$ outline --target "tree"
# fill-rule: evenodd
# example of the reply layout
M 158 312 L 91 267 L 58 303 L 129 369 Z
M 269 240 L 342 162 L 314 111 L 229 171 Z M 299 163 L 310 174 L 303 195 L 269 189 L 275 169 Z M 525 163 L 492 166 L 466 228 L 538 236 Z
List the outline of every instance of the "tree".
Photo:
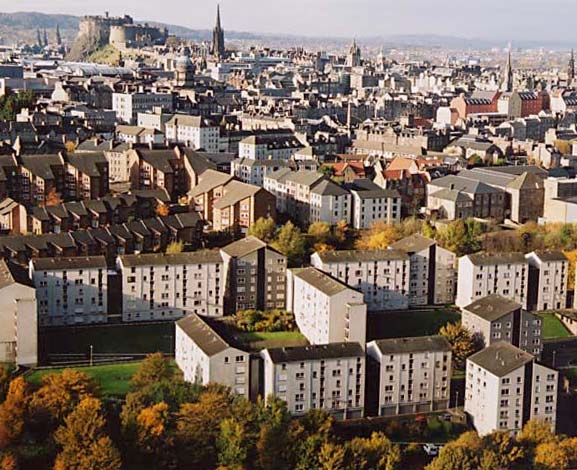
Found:
M 347 470 L 345 449 L 343 446 L 328 442 L 323 444 L 320 450 L 319 458 L 320 470 Z
M 220 434 L 217 441 L 218 455 L 218 461 L 221 469 L 234 470 L 242 470 L 246 469 L 248 454 L 248 445 L 245 428 L 236 418 L 227 418 L 221 423 L 220 430 Z
M 437 232 L 435 228 L 430 222 L 427 221 L 422 224 L 421 233 L 424 237 L 435 240 L 437 236 Z
M 455 367 L 460 369 L 464 367 L 466 359 L 477 350 L 476 342 L 471 333 L 463 326 L 459 323 L 449 323 L 439 329 L 439 334 L 447 339 L 451 346 L 453 360 Z
M 269 216 L 270 217 L 265 218 L 261 217 L 253 224 L 249 228 L 248 235 L 253 236 L 265 242 L 266 243 L 270 243 L 274 239 L 276 231 L 276 224 L 273 218 Z
M 176 436 L 177 450 L 182 453 L 181 460 L 189 461 L 203 468 L 214 468 L 216 464 L 216 442 L 219 435 L 221 422 L 231 415 L 232 396 L 229 391 L 222 387 L 211 385 L 200 395 L 198 402 L 194 403 L 186 403 L 181 406 L 176 417 Z
M 329 441 L 332 431 L 334 420 L 329 414 L 321 410 L 315 409 L 305 414 L 301 419 L 292 421 L 289 427 L 289 440 L 292 444 L 290 451 L 290 455 L 292 458 L 291 467 L 297 470 L 306 470 L 319 468 L 320 464 L 320 450 L 324 444 Z
M 29 398 L 28 386 L 24 378 L 20 376 L 10 382 L 5 402 L 0 405 L 0 448 L 8 446 L 15 443 L 22 435 L 24 430 L 28 398 Z
M 141 364 L 131 380 L 131 384 L 133 388 L 138 389 L 157 382 L 170 379 L 173 375 L 173 371 L 169 362 L 162 353 L 158 352 L 147 356 Z
M 356 470 L 393 470 L 397 468 L 401 460 L 401 455 L 399 447 L 395 445 L 382 433 L 373 433 L 370 438 L 355 438 L 347 444 L 348 464 L 347 468 Z
M 535 450 L 534 462 L 537 468 L 544 470 L 565 470 L 569 468 L 569 457 L 563 447 L 557 441 L 551 441 L 538 444 Z
M 10 371 L 8 367 L 8 365 L 0 363 L 0 401 L 2 401 L 3 400 L 10 381 Z
M 576 250 L 564 251 L 564 253 L 568 260 L 568 269 L 567 273 L 568 289 L 571 290 L 575 290 L 575 276 L 576 278 L 575 268 L 577 264 L 577 248 Z
M 161 402 L 150 407 L 143 409 L 139 414 L 136 421 L 137 427 L 137 436 L 139 449 L 149 454 L 155 454 L 160 455 L 170 443 L 168 436 L 168 422 L 169 416 L 167 403 Z
M 490 459 L 497 462 L 497 468 L 507 469 L 523 460 L 525 456 L 524 450 L 508 432 L 495 432 L 488 435 L 483 438 L 483 446 L 486 450 L 486 453 L 490 453 L 494 454 L 493 456 L 485 455 L 484 459 L 487 463 Z
M 441 449 L 438 456 L 426 467 L 426 470 L 477 470 L 478 459 L 474 452 L 467 448 L 454 442 L 450 442 Z
M 344 219 L 337 222 L 337 223 L 334 229 L 334 238 L 338 245 L 342 245 L 346 243 L 349 233 L 349 228 L 347 223 Z
M 261 421 L 256 447 L 258 458 L 258 466 L 260 470 L 289 470 L 289 463 L 287 454 L 288 442 L 288 431 L 291 417 L 287 409 L 286 402 L 270 396 L 265 407 L 261 402 L 257 403 L 257 408 L 259 408 L 259 421 Z
M 380 222 L 378 222 L 368 231 L 363 234 L 356 244 L 356 248 L 360 250 L 386 250 L 393 243 L 397 241 L 402 237 L 398 227 L 392 224 L 387 224 Z
M 48 207 L 56 206 L 62 204 L 62 199 L 60 195 L 57 191 L 55 187 L 52 187 L 46 196 L 45 202 L 45 206 Z
M 0 470 L 18 470 L 19 468 L 18 460 L 15 454 L 13 453 L 7 453 L 4 457 L 0 458 Z
M 328 243 L 330 240 L 332 235 L 331 230 L 331 226 L 326 222 L 315 222 L 309 226 L 308 230 L 308 234 L 314 241 L 314 243 Z
M 39 390 L 33 394 L 30 403 L 31 412 L 37 420 L 53 420 L 57 422 L 61 422 L 65 416 L 72 412 L 83 399 L 97 396 L 99 388 L 95 380 L 83 372 L 73 369 L 66 369 L 59 374 L 51 374 L 42 378 L 42 384 Z
M 55 470 L 120 470 L 122 466 L 119 453 L 105 432 L 106 426 L 106 420 L 104 416 L 101 402 L 95 398 L 84 398 L 78 405 L 64 420 L 64 425 L 58 428 L 54 435 L 55 442 L 60 446 L 61 450 L 56 459 Z
M 156 206 L 156 210 L 155 211 L 157 215 L 161 217 L 166 216 L 167 216 L 170 214 L 170 210 L 168 206 L 164 203 L 160 203 Z
M 535 419 L 533 420 L 529 420 L 524 426 L 518 436 L 518 440 L 522 445 L 535 447 L 540 444 L 555 441 L 555 436 L 551 430 L 550 425 L 544 422 Z
M 166 253 L 169 254 L 178 254 L 183 252 L 184 250 L 184 243 L 181 241 L 174 241 L 167 246 Z
M 279 230 L 277 237 L 271 245 L 275 249 L 287 257 L 290 264 L 295 265 L 301 262 L 305 253 L 305 240 L 301 232 L 293 223 L 289 221 Z

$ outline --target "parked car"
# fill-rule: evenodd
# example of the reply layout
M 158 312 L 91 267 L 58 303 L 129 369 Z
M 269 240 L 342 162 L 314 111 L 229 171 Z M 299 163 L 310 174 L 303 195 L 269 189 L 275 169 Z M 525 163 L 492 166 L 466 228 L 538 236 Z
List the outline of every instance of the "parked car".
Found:
M 427 443 L 423 445 L 423 450 L 427 455 L 432 457 L 437 456 L 442 446 L 435 444 L 429 443 Z

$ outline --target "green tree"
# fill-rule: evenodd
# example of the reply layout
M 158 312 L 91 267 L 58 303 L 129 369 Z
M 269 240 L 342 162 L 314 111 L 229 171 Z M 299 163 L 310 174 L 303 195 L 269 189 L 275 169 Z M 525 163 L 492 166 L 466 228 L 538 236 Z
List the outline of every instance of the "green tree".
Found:
M 290 468 L 287 454 L 288 442 L 288 431 L 291 418 L 285 402 L 270 396 L 266 406 L 262 408 L 260 420 L 260 429 L 256 446 L 258 457 L 258 466 L 260 470 L 287 470 Z
M 270 217 L 265 218 L 261 217 L 253 224 L 249 228 L 248 235 L 253 236 L 267 243 L 272 242 L 275 236 L 276 230 L 276 224 L 273 218 L 269 216 Z
M 219 436 L 217 441 L 218 457 L 218 461 L 221 468 L 229 470 L 243 470 L 247 468 L 248 451 L 249 443 L 246 434 L 245 428 L 241 422 L 235 418 L 227 418 L 221 423 Z
M 294 265 L 300 264 L 304 258 L 305 250 L 305 240 L 303 235 L 299 229 L 291 222 L 289 220 L 279 231 L 277 237 L 271 245 L 275 249 L 287 257 L 289 264 Z
M 449 323 L 439 329 L 439 334 L 445 337 L 451 346 L 453 361 L 456 368 L 461 369 L 464 367 L 466 359 L 479 349 L 475 340 L 469 330 L 467 329 L 459 323 Z
M 131 381 L 132 386 L 135 390 L 164 380 L 168 380 L 173 377 L 174 373 L 169 361 L 162 353 L 153 353 L 155 354 L 148 355 L 138 368 Z
M 64 425 L 58 428 L 54 435 L 54 439 L 61 449 L 56 459 L 55 470 L 121 470 L 120 454 L 106 434 L 106 423 L 101 402 L 95 398 L 84 398 L 78 405 L 64 420 Z

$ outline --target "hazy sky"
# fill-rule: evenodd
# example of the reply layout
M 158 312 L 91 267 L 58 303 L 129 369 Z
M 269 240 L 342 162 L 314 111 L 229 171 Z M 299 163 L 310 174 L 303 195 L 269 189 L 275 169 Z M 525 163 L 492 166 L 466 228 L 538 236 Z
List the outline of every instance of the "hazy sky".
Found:
M 474 38 L 506 40 L 524 39 L 577 41 L 577 29 L 574 24 L 577 13 L 577 0 L 323 0 L 221 0 L 224 29 L 240 31 L 293 33 L 299 35 L 356 37 L 404 34 L 434 34 Z M 107 10 L 114 14 L 129 14 L 140 20 L 149 19 L 201 29 L 213 27 L 216 1 L 210 0 L 0 0 L 0 11 L 38 11 L 47 13 L 96 14 Z

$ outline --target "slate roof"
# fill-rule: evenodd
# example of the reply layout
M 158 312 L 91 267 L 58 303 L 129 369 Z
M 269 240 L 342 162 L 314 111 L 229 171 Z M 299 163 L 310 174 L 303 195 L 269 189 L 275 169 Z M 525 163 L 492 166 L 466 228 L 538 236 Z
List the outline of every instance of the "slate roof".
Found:
M 415 253 L 423 251 L 427 249 L 436 244 L 435 240 L 430 239 L 419 234 L 415 234 L 390 245 L 389 247 L 397 250 L 401 250 L 408 253 Z
M 180 328 L 208 357 L 213 356 L 226 350 L 231 346 L 209 325 L 205 319 L 195 314 L 191 314 L 176 322 L 177 328 Z
M 347 290 L 353 290 L 347 285 L 315 268 L 310 267 L 306 268 L 299 268 L 290 270 L 294 276 L 306 282 L 318 290 L 329 296 L 333 296 Z
M 295 347 L 275 348 L 265 350 L 269 355 L 273 363 L 277 364 L 295 362 L 336 359 L 341 358 L 349 358 L 364 357 L 365 353 L 363 349 L 359 343 L 351 342 L 345 343 L 334 343 L 322 345 L 315 345 Z
M 377 250 L 373 251 L 363 250 L 346 250 L 317 252 L 316 254 L 323 263 L 339 263 L 348 262 L 352 263 L 384 261 L 394 261 L 398 260 L 405 261 L 409 259 L 409 255 L 405 251 L 393 249 L 386 250 Z
M 488 347 L 468 358 L 472 363 L 486 370 L 497 377 L 503 377 L 534 360 L 532 355 L 504 341 L 500 341 L 492 344 Z
M 485 297 L 474 302 L 467 306 L 463 309 L 476 315 L 488 321 L 493 322 L 506 315 L 516 311 L 522 308 L 520 304 L 496 294 L 493 294 Z
M 39 258 L 32 261 L 33 265 L 36 270 L 43 271 L 77 269 L 107 269 L 107 264 L 105 256 L 95 256 L 93 257 L 82 257 L 60 258 Z
M 213 264 L 222 263 L 223 259 L 220 253 L 216 251 L 202 250 L 202 251 L 178 253 L 176 254 L 169 254 L 159 253 L 145 254 L 123 255 L 119 257 L 124 267 L 148 266 L 150 265 L 159 266 L 205 264 Z
M 383 355 L 390 354 L 407 354 L 411 353 L 435 351 L 438 352 L 447 352 L 451 351 L 451 346 L 445 337 L 439 335 L 433 336 L 411 337 L 377 340 L 373 342 Z
M 221 249 L 224 253 L 232 257 L 242 257 L 252 253 L 268 245 L 257 238 L 252 236 L 249 236 L 244 238 L 230 244 Z

